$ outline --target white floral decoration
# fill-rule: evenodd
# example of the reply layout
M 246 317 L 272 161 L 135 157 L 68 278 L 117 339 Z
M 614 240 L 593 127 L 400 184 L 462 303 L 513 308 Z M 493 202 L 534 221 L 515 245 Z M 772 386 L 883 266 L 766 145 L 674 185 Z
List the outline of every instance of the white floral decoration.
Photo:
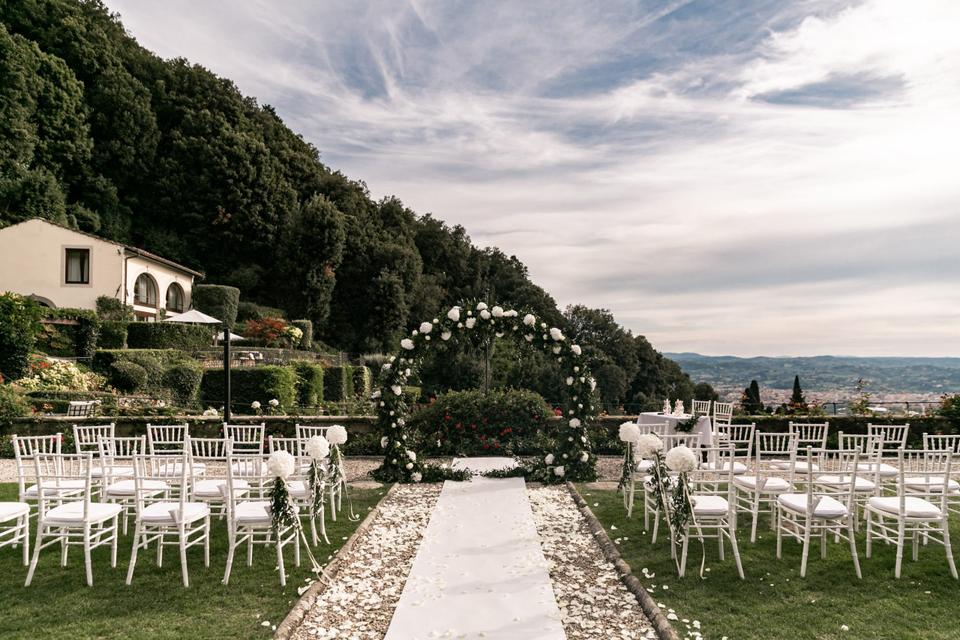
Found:
M 380 439 L 381 448 L 386 448 L 389 441 L 389 437 L 385 436 Z
M 474 327 L 476 323 L 476 318 L 472 317 L 471 317 L 466 320 L 465 326 L 469 329 L 475 328 Z
M 422 322 L 420 325 L 419 330 L 421 334 L 428 334 L 433 330 L 433 325 L 429 322 Z
M 274 398 L 270 400 L 269 399 L 268 404 L 272 407 L 276 407 L 280 404 L 278 399 Z
M 408 463 L 405 465 L 405 469 L 410 470 L 412 470 L 414 466 L 413 463 Z
M 534 326 L 536 323 L 536 317 L 531 314 L 526 314 L 523 319 L 523 324 L 527 326 Z
M 315 460 L 321 460 L 327 458 L 330 452 L 330 445 L 327 439 L 321 435 L 314 435 L 308 440 L 306 449 L 309 456 Z
M 587 452 L 583 452 L 580 457 L 580 461 L 585 463 L 589 461 L 589 455 Z
M 448 330 L 446 330 L 441 333 L 441 338 L 443 341 L 447 341 L 452 337 L 452 333 Z
M 505 314 L 503 308 L 499 306 L 494 306 L 491 310 L 493 317 L 498 318 L 502 318 Z
M 652 458 L 655 454 L 663 449 L 663 442 L 658 436 L 648 433 L 640 436 L 636 441 L 636 447 L 638 455 L 643 458 Z
M 571 346 L 571 350 L 575 355 L 579 356 L 582 354 L 582 350 L 580 346 L 576 344 L 575 344 Z
M 341 425 L 332 425 L 327 431 L 327 439 L 331 445 L 339 445 L 347 442 L 348 436 L 346 428 Z
M 406 350 L 410 350 L 414 349 L 414 343 L 410 338 L 406 338 L 400 341 L 401 347 Z
M 554 460 L 555 459 L 553 454 L 547 454 L 544 459 L 544 462 L 548 465 L 549 465 L 553 464 Z
M 460 318 L 460 307 L 454 307 L 449 310 L 447 314 L 447 318 L 453 322 L 459 322 Z
M 296 466 L 296 462 L 294 456 L 287 451 L 280 450 L 272 452 L 267 462 L 267 470 L 270 477 L 277 478 L 285 480 L 294 473 Z
M 636 443 L 640 436 L 640 431 L 638 426 L 636 423 L 628 421 L 621 424 L 619 428 L 619 439 L 624 442 Z
M 422 474 L 419 472 L 413 472 L 411 475 L 411 479 L 414 483 L 418 483 L 422 481 Z
M 572 377 L 567 377 L 565 381 L 567 386 L 572 386 L 574 382 L 574 378 Z
M 580 427 L 582 423 L 581 423 L 580 419 L 576 418 L 571 418 L 568 423 L 571 428 L 578 428 Z
M 391 387 L 391 391 L 397 396 L 403 395 L 402 394 L 402 387 L 399 385 L 392 385 Z
M 565 339 L 560 328 L 552 327 L 549 332 L 551 338 L 555 341 L 562 341 Z
M 563 477 L 565 472 L 565 470 L 564 466 L 556 466 L 558 467 L 554 467 L 554 474 L 558 477 Z
M 261 404 L 260 402 L 255 400 L 250 405 L 252 409 L 257 410 L 261 408 Z
M 672 448 L 666 453 L 664 461 L 668 469 L 678 473 L 686 473 L 695 470 L 697 466 L 697 458 L 693 451 L 687 446 L 681 445 Z
M 416 462 L 417 457 L 415 452 L 407 449 L 406 454 L 407 456 L 412 462 Z
M 488 306 L 487 304 L 483 302 L 479 302 L 475 308 L 479 311 L 487 310 Z

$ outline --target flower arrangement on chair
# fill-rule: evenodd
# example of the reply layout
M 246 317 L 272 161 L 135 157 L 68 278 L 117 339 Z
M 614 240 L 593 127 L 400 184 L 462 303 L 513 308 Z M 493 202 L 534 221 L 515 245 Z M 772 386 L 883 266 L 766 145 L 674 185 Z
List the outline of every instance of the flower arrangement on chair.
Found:
M 331 499 L 331 518 L 336 521 L 336 512 L 341 503 L 341 496 L 347 494 L 347 482 L 343 455 L 339 446 L 347 442 L 348 436 L 346 428 L 340 425 L 333 425 L 328 429 L 326 437 L 330 446 L 330 462 L 328 468 L 328 478 L 330 483 Z M 353 521 L 360 518 L 354 514 L 349 496 L 347 495 L 349 513 L 349 519 Z M 336 495 L 336 506 L 332 503 Z
M 288 452 L 283 450 L 279 450 L 272 453 L 268 459 L 266 467 L 268 477 L 273 478 L 269 493 L 272 531 L 278 547 L 282 546 L 282 536 L 285 530 L 294 529 L 294 535 L 299 537 L 305 543 L 305 547 L 313 572 L 326 579 L 327 577 L 322 567 L 313 556 L 310 546 L 299 520 L 297 508 L 294 504 L 287 486 L 287 480 L 296 470 L 296 458 Z
M 323 508 L 325 481 L 325 473 L 323 462 L 330 457 L 331 449 L 329 441 L 323 435 L 316 435 L 311 437 L 307 443 L 306 449 L 310 460 L 310 464 L 308 472 L 308 485 L 312 498 L 312 516 L 315 520 L 317 512 L 322 512 Z M 325 527 L 322 528 L 324 539 L 329 545 L 329 540 L 326 534 Z

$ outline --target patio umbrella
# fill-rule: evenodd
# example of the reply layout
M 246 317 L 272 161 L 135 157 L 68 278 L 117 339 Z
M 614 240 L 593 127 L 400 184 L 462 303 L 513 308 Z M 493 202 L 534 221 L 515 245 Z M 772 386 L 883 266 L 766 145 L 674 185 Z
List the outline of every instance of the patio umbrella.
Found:
M 206 314 L 195 309 L 192 309 L 186 312 L 170 316 L 164 319 L 164 322 L 168 322 L 192 324 L 223 324 L 222 321 Z
M 230 332 L 230 338 L 231 342 L 244 341 L 248 339 L 240 335 Z M 220 341 L 224 340 L 225 333 L 222 331 L 216 335 L 216 340 Z
M 222 321 L 195 309 L 165 318 L 164 322 L 192 324 L 213 325 L 218 324 L 223 326 L 218 338 L 223 340 L 224 353 L 223 357 L 225 381 L 225 391 L 224 420 L 228 423 L 232 418 L 231 403 L 230 344 L 235 335 L 231 332 Z M 240 335 L 235 337 L 243 339 Z

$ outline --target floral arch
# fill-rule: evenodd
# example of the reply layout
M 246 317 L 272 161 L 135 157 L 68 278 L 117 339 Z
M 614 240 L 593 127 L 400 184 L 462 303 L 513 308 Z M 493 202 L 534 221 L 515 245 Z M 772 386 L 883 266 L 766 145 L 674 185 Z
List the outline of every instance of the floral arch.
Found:
M 555 357 L 564 372 L 566 393 L 562 420 L 555 435 L 555 451 L 544 451 L 537 466 L 541 468 L 544 481 L 587 480 L 595 478 L 595 459 L 586 427 L 595 415 L 594 394 L 596 383 L 590 374 L 580 346 L 570 343 L 559 329 L 540 321 L 531 313 L 525 314 L 480 302 L 472 306 L 453 306 L 443 318 L 424 322 L 407 337 L 401 340 L 399 353 L 382 366 L 380 389 L 374 393 L 381 436 L 381 445 L 385 452 L 384 462 L 375 474 L 382 480 L 412 482 L 421 481 L 426 470 L 431 477 L 442 477 L 435 469 L 428 469 L 407 444 L 406 421 L 409 409 L 402 390 L 409 379 L 416 374 L 424 357 L 438 342 L 464 341 L 477 346 L 492 343 L 496 338 L 509 337 L 517 342 L 539 348 Z

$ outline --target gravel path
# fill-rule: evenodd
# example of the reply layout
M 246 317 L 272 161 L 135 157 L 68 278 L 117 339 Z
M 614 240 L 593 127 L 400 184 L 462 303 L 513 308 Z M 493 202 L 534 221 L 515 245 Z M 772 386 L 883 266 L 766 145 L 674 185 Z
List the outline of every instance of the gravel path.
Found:
M 655 633 L 642 610 L 635 596 L 626 589 L 611 564 L 606 560 L 566 487 L 541 486 L 528 488 L 528 493 L 561 613 L 561 617 L 568 639 L 580 638 L 592 640 L 655 638 Z

